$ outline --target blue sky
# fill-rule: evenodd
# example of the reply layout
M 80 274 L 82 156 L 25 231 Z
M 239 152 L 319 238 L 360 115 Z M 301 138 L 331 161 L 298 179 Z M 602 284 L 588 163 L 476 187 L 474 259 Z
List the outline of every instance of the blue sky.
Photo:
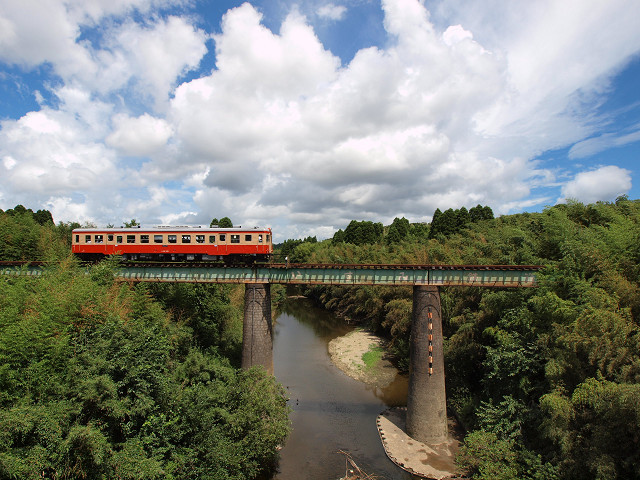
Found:
M 635 24 L 638 8 L 630 1 L 540 0 L 534 2 L 437 0 L 305 0 L 219 1 L 171 0 L 0 0 L 0 209 L 19 205 L 52 210 L 55 220 L 119 225 L 133 217 L 145 224 L 208 224 L 211 218 L 229 216 L 236 224 L 272 226 L 276 241 L 313 235 L 326 239 L 353 219 L 389 222 L 402 215 L 414 222 L 429 221 L 436 208 L 488 205 L 498 214 L 537 211 L 570 198 L 586 202 L 611 201 L 621 194 L 640 199 L 640 33 Z

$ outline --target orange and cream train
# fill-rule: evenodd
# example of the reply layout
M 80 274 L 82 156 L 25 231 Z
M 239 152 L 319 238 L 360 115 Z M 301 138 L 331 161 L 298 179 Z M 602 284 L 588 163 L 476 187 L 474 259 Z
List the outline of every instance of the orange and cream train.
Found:
M 72 233 L 72 251 L 84 260 L 98 260 L 107 255 L 119 255 L 128 260 L 179 261 L 204 261 L 251 262 L 268 260 L 273 252 L 272 235 L 270 228 L 242 228 L 168 227 L 161 226 L 150 228 L 75 228 Z

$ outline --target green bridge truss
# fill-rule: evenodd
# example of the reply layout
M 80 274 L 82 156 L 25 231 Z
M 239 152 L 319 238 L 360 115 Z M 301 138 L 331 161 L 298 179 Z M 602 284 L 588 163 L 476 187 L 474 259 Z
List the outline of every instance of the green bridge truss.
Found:
M 123 266 L 115 276 L 120 280 L 127 281 L 211 283 L 280 284 L 364 285 L 384 285 L 415 286 L 420 285 L 443 286 L 516 287 L 532 287 L 536 285 L 536 273 L 542 266 L 510 266 L 448 265 L 373 265 L 271 264 L 248 266 L 230 266 L 211 264 L 170 264 L 136 263 Z M 5 263 L 0 265 L 0 273 L 7 275 L 40 275 L 46 267 L 40 264 Z

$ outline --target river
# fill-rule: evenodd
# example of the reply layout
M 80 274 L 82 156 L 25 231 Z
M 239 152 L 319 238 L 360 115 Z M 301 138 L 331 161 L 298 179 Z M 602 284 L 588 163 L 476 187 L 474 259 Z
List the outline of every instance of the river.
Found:
M 281 452 L 278 471 L 272 480 L 336 480 L 345 475 L 345 456 L 337 452 L 346 451 L 360 468 L 369 474 L 375 474 L 379 479 L 402 480 L 415 478 L 391 462 L 385 454 L 376 427 L 376 416 L 390 406 L 406 405 L 407 377 L 399 377 L 386 389 L 372 387 L 349 377 L 332 364 L 327 349 L 328 341 L 353 330 L 333 315 L 317 307 L 308 299 L 288 299 L 274 323 L 274 374 L 285 387 L 290 399 L 292 431 Z

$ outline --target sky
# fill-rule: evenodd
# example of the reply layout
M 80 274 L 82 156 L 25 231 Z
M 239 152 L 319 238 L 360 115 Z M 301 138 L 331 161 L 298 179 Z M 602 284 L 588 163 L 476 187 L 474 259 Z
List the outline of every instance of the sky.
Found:
M 534 211 L 572 199 L 586 203 L 615 200 L 621 194 L 640 199 L 640 31 L 637 27 L 638 5 L 635 0 L 536 0 L 518 3 L 511 0 L 259 0 L 247 2 L 227 0 L 0 0 L 0 209 L 17 206 L 51 210 L 55 221 L 121 225 L 134 218 L 144 225 L 208 225 L 213 218 L 230 217 L 235 225 L 272 227 L 275 241 L 312 236 L 327 238 L 354 219 L 388 223 L 403 215 L 412 222 L 430 222 L 434 210 L 489 205 L 497 215 Z

